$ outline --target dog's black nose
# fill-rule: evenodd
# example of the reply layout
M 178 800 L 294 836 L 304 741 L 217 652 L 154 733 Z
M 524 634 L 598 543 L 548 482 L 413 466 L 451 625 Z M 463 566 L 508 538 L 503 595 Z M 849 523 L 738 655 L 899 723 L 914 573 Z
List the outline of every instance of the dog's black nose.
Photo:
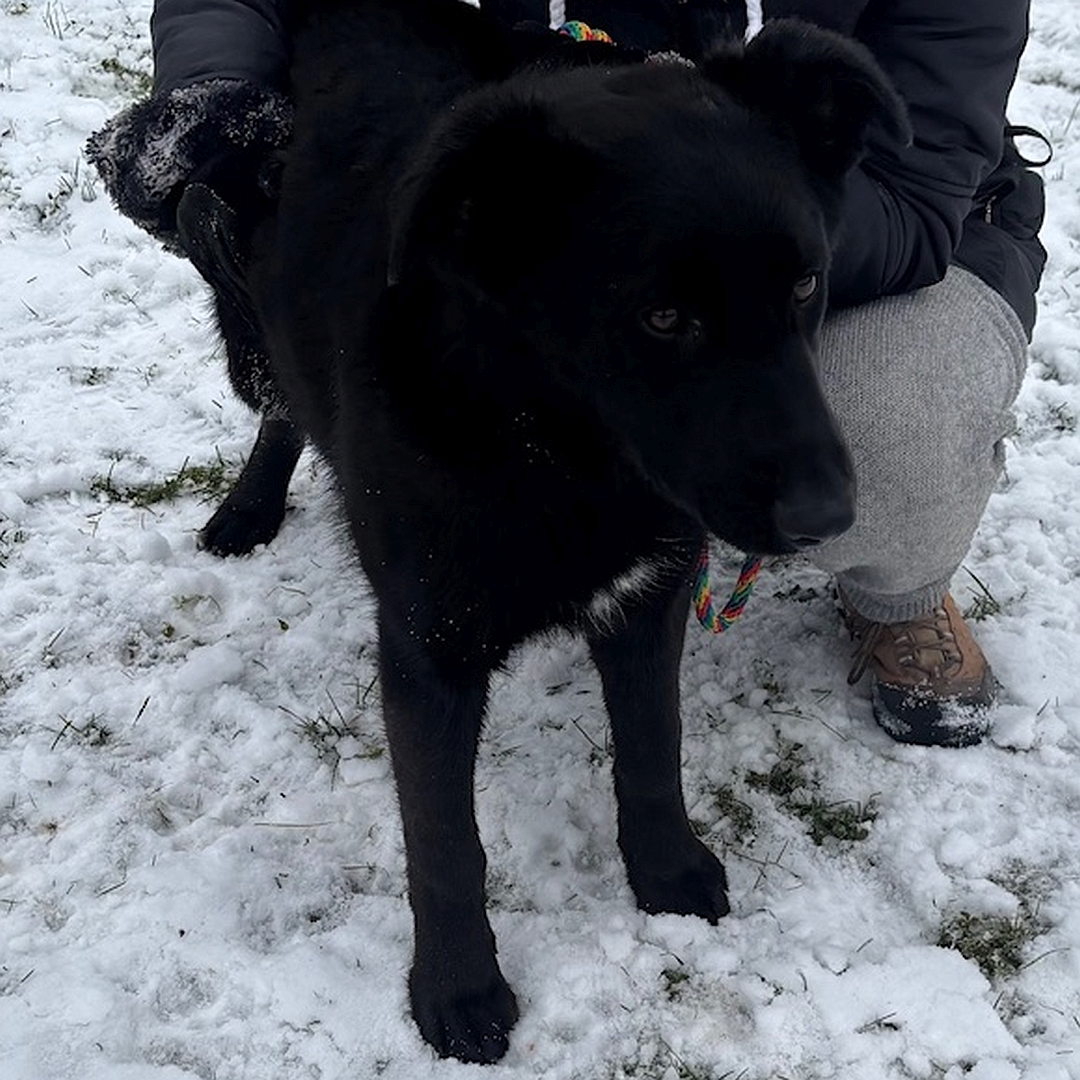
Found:
M 854 499 L 852 485 L 843 485 L 840 490 L 828 493 L 807 489 L 780 498 L 773 507 L 773 521 L 778 534 L 796 551 L 815 547 L 845 532 L 854 522 Z

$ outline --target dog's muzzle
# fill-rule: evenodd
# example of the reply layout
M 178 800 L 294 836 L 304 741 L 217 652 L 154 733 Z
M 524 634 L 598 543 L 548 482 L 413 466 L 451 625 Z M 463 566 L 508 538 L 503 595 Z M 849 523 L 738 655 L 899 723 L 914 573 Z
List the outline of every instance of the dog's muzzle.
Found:
M 849 467 L 837 475 L 803 482 L 781 494 L 774 505 L 772 513 L 774 527 L 781 538 L 795 551 L 812 549 L 842 534 L 851 527 L 855 519 L 855 482 Z

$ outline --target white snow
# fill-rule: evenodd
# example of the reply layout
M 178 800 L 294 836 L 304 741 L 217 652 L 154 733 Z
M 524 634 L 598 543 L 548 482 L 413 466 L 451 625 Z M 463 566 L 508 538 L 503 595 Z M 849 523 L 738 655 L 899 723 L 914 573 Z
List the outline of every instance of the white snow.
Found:
M 412 942 L 397 810 L 379 718 L 371 602 L 338 527 L 324 469 L 304 456 L 281 537 L 249 558 L 220 561 L 196 549 L 194 535 L 212 507 L 197 494 L 140 508 L 108 497 L 196 466 L 237 465 L 254 435 L 254 421 L 231 395 L 199 279 L 115 213 L 80 153 L 85 137 L 140 90 L 131 71 L 148 73 L 148 0 L 1 0 L 0 5 L 0 961 L 0 1076 L 7 1080 L 290 1080 L 310 1077 L 792 1080 L 1060 1080 L 1080 1077 L 1080 358 L 1080 17 L 1075 0 L 1034 0 L 1033 31 L 1011 117 L 1048 133 L 1056 153 L 1047 169 L 1049 264 L 1009 468 L 953 589 L 964 608 L 992 596 L 974 628 L 1005 688 L 988 744 L 961 752 L 899 747 L 874 726 L 864 688 L 846 687 L 849 651 L 822 574 L 804 565 L 767 569 L 740 624 L 718 639 L 691 628 L 683 669 L 686 795 L 693 819 L 729 867 L 733 913 L 720 925 L 635 911 L 615 847 L 605 716 L 583 645 L 563 636 L 528 645 L 496 682 L 478 776 L 480 823 L 489 856 L 491 908 L 504 969 L 523 1009 L 505 1062 L 485 1070 L 435 1059 L 408 1018 L 404 980 Z M 1013 966 L 986 974 L 949 944 L 949 930 L 981 918 L 1022 938 Z M 815 842 L 792 802 L 810 797 L 867 811 L 866 838 Z M 786 798 L 755 780 L 776 764 L 799 771 L 806 789 Z

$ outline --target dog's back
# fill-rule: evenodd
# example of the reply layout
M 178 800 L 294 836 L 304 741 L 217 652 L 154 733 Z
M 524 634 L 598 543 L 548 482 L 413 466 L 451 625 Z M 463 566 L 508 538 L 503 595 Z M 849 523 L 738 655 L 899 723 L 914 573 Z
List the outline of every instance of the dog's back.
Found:
M 502 33 L 475 9 L 457 0 L 311 0 L 293 6 L 295 53 L 290 85 L 296 109 L 295 136 L 286 154 L 278 211 L 256 236 L 250 281 L 265 325 L 272 330 L 283 312 L 306 325 L 306 332 L 318 336 L 327 323 L 327 308 L 344 301 L 343 319 L 368 311 L 385 284 L 388 246 L 386 205 L 404 163 L 430 125 L 432 116 L 454 98 L 477 84 L 504 73 Z M 307 431 L 325 446 L 330 435 L 327 402 L 334 400 L 333 376 L 322 361 L 327 342 L 304 357 L 274 365 Z M 307 378 L 293 381 L 289 372 L 302 365 Z M 336 240 L 327 246 L 327 229 Z

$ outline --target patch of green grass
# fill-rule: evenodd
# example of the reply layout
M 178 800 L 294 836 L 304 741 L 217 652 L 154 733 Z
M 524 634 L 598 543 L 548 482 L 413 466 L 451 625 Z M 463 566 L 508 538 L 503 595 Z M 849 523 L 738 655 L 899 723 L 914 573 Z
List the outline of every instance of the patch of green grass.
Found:
M 984 915 L 961 911 L 945 921 L 940 929 L 936 944 L 942 947 L 954 949 L 976 964 L 985 976 L 991 980 L 1014 975 L 1024 966 L 1026 947 L 1038 933 L 1021 911 L 1014 916 Z
M 801 754 L 802 744 L 780 740 L 780 756 L 767 773 L 749 772 L 746 778 L 748 786 L 771 795 L 782 801 L 789 800 L 794 792 L 808 787 L 812 784 L 806 774 L 806 764 Z
M 690 974 L 682 967 L 670 967 L 663 970 L 660 977 L 663 992 L 669 1000 L 676 1001 L 681 997 L 686 984 L 690 981 Z
M 869 826 L 877 817 L 876 799 L 872 797 L 864 803 L 852 801 L 829 802 L 817 796 L 813 796 L 806 802 L 794 801 L 788 802 L 788 809 L 796 816 L 807 822 L 813 842 L 820 846 L 829 836 L 837 841 L 854 842 L 865 840 L 869 835 Z
M 140 484 L 122 485 L 115 483 L 111 469 L 105 477 L 97 477 L 91 482 L 90 489 L 92 494 L 105 497 L 109 502 L 124 502 L 136 508 L 142 509 L 189 494 L 195 494 L 210 499 L 222 497 L 229 491 L 235 478 L 235 471 L 219 458 L 216 462 L 203 465 L 193 465 L 186 461 L 177 472 L 160 480 Z
M 111 57 L 101 61 L 100 66 L 102 70 L 114 77 L 122 89 L 140 98 L 149 96 L 153 86 L 153 79 L 150 73 L 127 66 L 117 58 Z
M 950 916 L 942 923 L 936 942 L 939 946 L 955 949 L 978 966 L 985 976 L 992 981 L 1011 977 L 1049 953 L 1031 958 L 1030 945 L 1049 928 L 1049 923 L 1040 913 L 1041 902 L 1056 888 L 1055 879 L 1045 871 L 1014 861 L 997 874 L 990 875 L 990 879 L 1019 898 L 1017 910 L 1013 915 L 980 914 L 962 910 Z
M 714 801 L 716 808 L 728 824 L 736 842 L 743 843 L 755 832 L 755 820 L 752 807 L 737 798 L 732 787 L 726 784 L 715 792 Z
M 748 786 L 772 796 L 784 810 L 807 823 L 812 841 L 819 846 L 829 839 L 844 842 L 864 841 L 869 835 L 869 826 L 878 815 L 876 797 L 872 796 L 864 802 L 849 800 L 828 800 L 817 793 L 820 784 L 817 778 L 810 773 L 801 744 L 780 740 L 780 757 L 767 772 L 748 772 L 746 779 Z
M 1022 904 L 1033 910 L 1037 910 L 1045 900 L 1059 888 L 1060 881 L 1051 870 L 1044 867 L 1034 866 L 1014 858 L 1006 862 L 1002 869 L 989 875 L 990 880 L 1018 897 Z

